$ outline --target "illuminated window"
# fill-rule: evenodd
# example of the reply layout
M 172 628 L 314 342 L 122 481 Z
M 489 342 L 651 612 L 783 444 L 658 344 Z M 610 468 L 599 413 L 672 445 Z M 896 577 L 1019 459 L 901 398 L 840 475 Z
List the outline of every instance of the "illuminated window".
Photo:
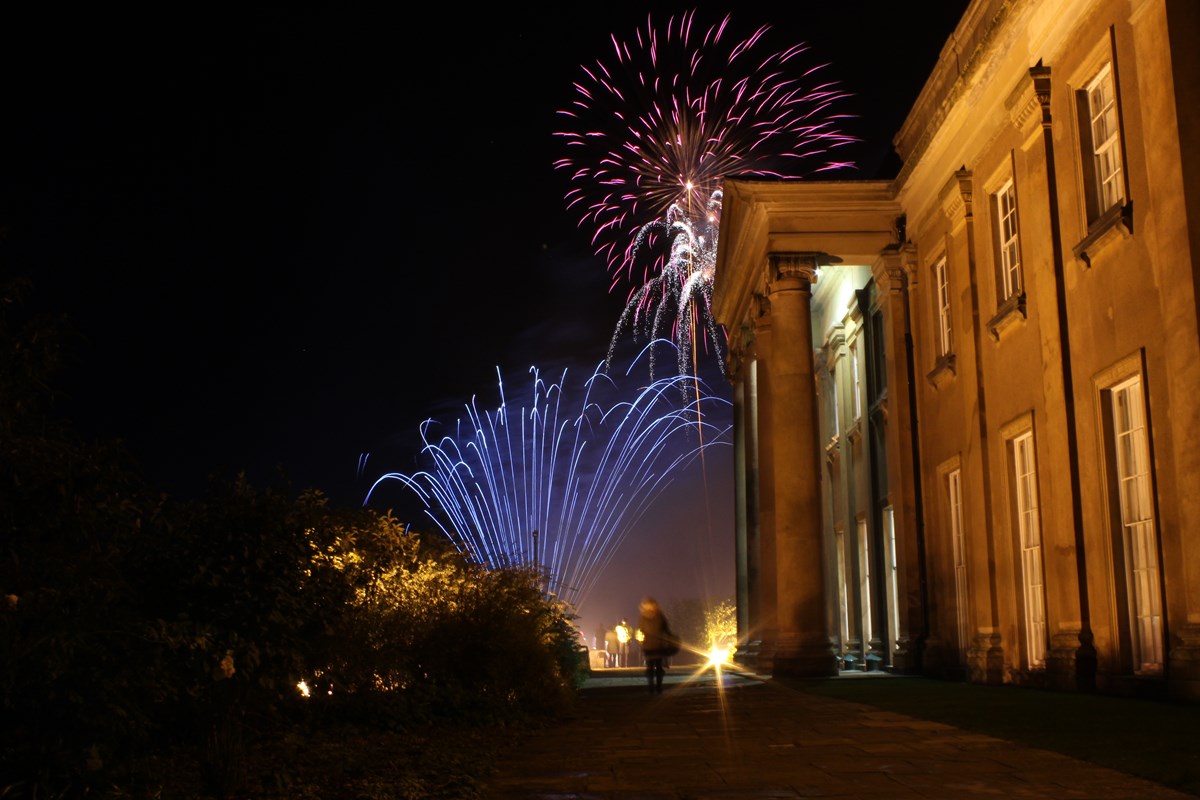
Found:
M 1010 178 L 993 197 L 993 207 L 996 235 L 997 263 L 1000 270 L 1002 301 L 1020 294 L 1022 290 L 1016 195 L 1013 182 Z
M 1141 377 L 1137 375 L 1110 389 L 1108 416 L 1115 458 L 1113 464 L 1120 514 L 1120 548 L 1123 556 L 1133 668 L 1136 673 L 1160 673 L 1163 665 L 1163 641 L 1160 575 L 1148 436 Z
M 868 374 L 869 403 L 874 403 L 886 394 L 888 382 L 887 374 L 884 320 L 882 308 L 871 313 L 866 338 Z
M 871 592 L 870 587 L 871 578 L 870 571 L 870 552 L 867 523 L 866 519 L 858 519 L 857 524 L 860 563 L 859 568 L 860 584 L 859 588 L 862 617 L 862 640 L 864 652 L 868 651 L 870 641 L 873 635 L 872 622 Z
M 1123 159 L 1120 138 L 1119 110 L 1113 70 L 1110 62 L 1104 66 L 1082 91 L 1077 92 L 1081 146 L 1087 194 L 1086 202 L 1089 224 L 1093 223 L 1113 207 L 1122 203 L 1125 198 Z
M 1045 667 L 1047 632 L 1045 610 L 1045 594 L 1038 500 L 1036 465 L 1033 434 L 1029 431 L 1013 439 L 1011 445 L 1012 472 L 1015 507 L 1021 555 L 1021 574 L 1024 604 L 1025 642 L 1028 668 Z
M 857 340 L 850 345 L 850 359 L 852 378 L 852 389 L 853 393 L 852 397 L 853 417 L 856 421 L 860 418 L 862 409 L 861 396 L 860 367 L 858 353 L 858 343 Z
M 850 610 L 847 587 L 848 577 L 846 570 L 845 540 L 844 531 L 838 527 L 835 531 L 837 554 L 838 586 L 838 594 L 840 617 L 840 631 L 842 648 L 844 652 L 851 635 L 849 624 L 850 620 Z
M 837 372 L 831 372 L 832 384 L 832 390 L 831 394 L 832 406 L 833 434 L 836 436 L 840 434 L 840 417 L 838 397 L 840 387 L 837 380 Z
M 937 295 L 939 346 L 939 355 L 944 356 L 951 354 L 952 350 L 951 318 L 950 313 L 950 296 L 948 284 L 947 265 L 945 256 L 934 266 L 934 272 Z
M 898 561 L 894 513 L 894 507 L 890 505 L 883 509 L 883 520 L 885 544 L 887 548 L 887 581 L 889 613 L 889 654 L 897 649 L 900 626 L 900 607 Z
M 970 645 L 970 630 L 968 614 L 968 602 L 965 545 L 962 504 L 961 469 L 955 469 L 947 475 L 947 493 L 948 513 L 950 522 L 954 567 L 958 640 L 960 656 L 964 658 Z

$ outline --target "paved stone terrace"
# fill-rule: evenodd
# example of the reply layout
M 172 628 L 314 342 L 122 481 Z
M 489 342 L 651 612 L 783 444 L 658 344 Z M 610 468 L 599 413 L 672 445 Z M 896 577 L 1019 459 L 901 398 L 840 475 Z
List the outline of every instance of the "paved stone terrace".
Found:
M 768 800 L 783 798 L 1051 798 L 1124 799 L 1173 798 L 1195 800 L 1194 796 L 1065 756 L 862 705 L 805 694 L 764 679 L 729 676 L 718 682 L 711 674 L 690 682 L 676 669 L 662 695 L 649 695 L 643 681 L 628 671 L 590 680 L 570 720 L 514 741 L 486 796 L 500 800 Z

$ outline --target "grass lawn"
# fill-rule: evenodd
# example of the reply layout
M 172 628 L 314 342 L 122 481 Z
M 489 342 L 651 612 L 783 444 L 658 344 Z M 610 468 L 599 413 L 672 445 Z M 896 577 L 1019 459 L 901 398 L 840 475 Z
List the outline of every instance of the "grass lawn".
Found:
M 860 703 L 906 715 L 943 723 L 1092 762 L 1200 796 L 1200 705 L 1003 686 L 987 686 L 914 677 L 861 677 L 816 680 L 779 680 L 787 686 L 826 697 Z

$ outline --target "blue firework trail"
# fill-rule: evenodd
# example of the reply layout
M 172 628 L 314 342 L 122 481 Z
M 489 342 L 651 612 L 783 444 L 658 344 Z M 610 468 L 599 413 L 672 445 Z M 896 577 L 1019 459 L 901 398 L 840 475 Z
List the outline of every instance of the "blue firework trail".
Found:
M 491 568 L 516 563 L 534 563 L 545 575 L 547 591 L 577 608 L 584 602 L 622 542 L 673 478 L 710 448 L 730 445 L 730 426 L 710 420 L 729 420 L 729 401 L 695 389 L 696 377 L 676 375 L 657 379 L 627 394 L 600 363 L 573 397 L 565 369 L 557 381 L 547 381 L 535 367 L 528 406 L 514 407 L 508 403 L 499 369 L 499 407 L 481 411 L 473 399 L 451 435 L 437 436 L 435 423 L 428 419 L 420 428 L 426 468 L 410 474 L 391 472 L 377 478 L 363 504 L 385 483 L 397 481 L 421 500 L 426 516 L 462 553 Z M 690 381 L 693 400 L 679 403 L 681 381 Z M 623 377 L 628 380 L 641 355 Z

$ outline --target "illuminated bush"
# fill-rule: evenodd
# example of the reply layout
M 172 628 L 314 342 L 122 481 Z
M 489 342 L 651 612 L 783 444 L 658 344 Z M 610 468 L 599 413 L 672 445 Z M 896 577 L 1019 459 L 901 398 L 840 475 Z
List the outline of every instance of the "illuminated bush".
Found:
M 708 647 L 731 651 L 737 643 L 737 632 L 736 605 L 730 600 L 724 600 L 707 608 L 705 614 L 705 626 L 704 641 Z
M 316 697 L 323 703 L 345 703 L 379 713 L 411 715 L 448 714 L 503 715 L 556 710 L 568 701 L 576 678 L 578 655 L 572 646 L 575 636 L 567 609 L 544 599 L 533 572 L 518 567 L 490 570 L 464 562 L 455 552 L 420 542 L 415 535 L 402 533 L 386 518 L 382 517 L 373 537 L 360 536 L 353 554 L 339 556 L 356 587 L 354 599 L 348 604 L 340 633 L 322 665 L 312 665 Z

